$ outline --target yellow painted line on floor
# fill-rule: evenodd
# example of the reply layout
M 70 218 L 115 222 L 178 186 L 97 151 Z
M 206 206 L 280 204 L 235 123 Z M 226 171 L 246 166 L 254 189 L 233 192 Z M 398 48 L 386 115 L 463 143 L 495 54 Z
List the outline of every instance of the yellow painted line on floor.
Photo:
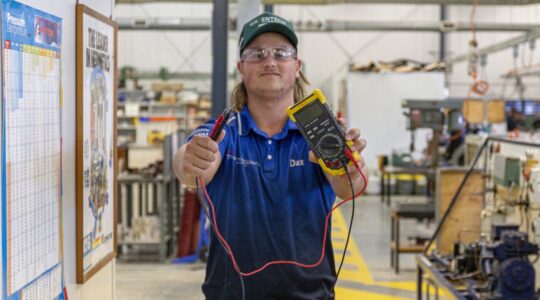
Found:
M 374 285 L 379 286 L 395 289 L 397 289 L 415 292 L 417 287 L 417 283 L 413 281 L 397 281 L 393 282 L 375 282 Z
M 365 262 L 362 257 L 356 244 L 353 238 L 351 236 L 347 251 L 348 253 L 345 258 L 347 265 L 355 265 L 354 269 L 345 268 L 345 263 L 340 274 L 339 279 L 367 284 L 373 284 L 374 281 Z M 341 242 L 333 243 L 336 265 L 338 267 L 344 247 L 348 231 L 348 227 L 340 210 L 336 209 L 332 215 L 332 239 L 337 238 Z
M 366 285 L 370 285 L 411 292 L 416 292 L 416 281 L 405 281 L 375 282 L 353 238 L 351 236 L 349 243 L 343 267 L 339 276 L 339 281 L 343 280 L 360 283 Z M 339 208 L 332 215 L 332 243 L 334 250 L 334 256 L 336 263 L 336 268 L 338 267 L 343 252 L 348 231 L 348 226 L 345 222 L 343 215 Z M 336 285 L 336 299 L 343 300 L 356 300 L 360 299 L 379 300 L 410 300 L 410 299 L 392 295 L 391 289 L 386 293 L 377 293 L 342 287 Z M 424 282 L 423 292 L 427 290 Z M 444 295 L 444 291 L 440 290 L 441 295 Z M 435 295 L 434 290 L 430 294 Z
M 414 281 L 395 281 L 393 282 L 376 282 L 372 285 L 393 289 L 395 289 L 412 292 L 416 292 L 417 290 L 417 283 Z M 424 291 L 424 295 L 427 288 L 427 284 L 425 280 L 424 279 L 423 287 L 422 291 Z M 434 286 L 430 289 L 432 290 L 430 294 L 435 295 Z M 440 288 L 439 293 L 441 293 L 444 291 Z
M 366 285 L 370 285 L 411 292 L 416 292 L 416 281 L 405 281 L 375 282 L 352 236 L 350 239 L 344 264 L 339 277 L 339 281 L 343 280 L 360 283 Z M 339 265 L 344 248 L 348 230 L 348 227 L 340 210 L 338 208 L 332 215 L 332 242 L 334 250 L 336 269 Z M 382 300 L 408 300 L 410 299 L 391 295 L 391 291 L 383 294 L 381 293 L 368 292 L 350 288 L 345 288 L 338 285 L 336 288 L 336 299 L 343 300 L 355 300 L 359 299 Z M 427 289 L 424 282 L 423 292 Z M 434 290 L 430 293 L 434 295 Z
M 359 300 L 363 299 L 376 300 L 411 300 L 408 298 L 404 298 L 397 296 L 369 292 L 357 290 L 358 289 L 345 288 L 337 286 L 335 289 L 336 291 L 336 299 L 343 300 Z

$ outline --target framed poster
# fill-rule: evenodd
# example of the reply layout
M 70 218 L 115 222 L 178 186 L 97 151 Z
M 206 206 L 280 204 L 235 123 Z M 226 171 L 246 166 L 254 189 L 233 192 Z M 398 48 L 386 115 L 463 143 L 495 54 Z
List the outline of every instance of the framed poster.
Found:
M 116 215 L 117 161 L 116 154 L 117 66 L 117 23 L 86 6 L 77 4 L 76 9 L 76 95 L 77 99 L 76 112 L 77 127 L 76 132 L 76 184 L 77 254 L 77 283 L 83 283 L 111 261 L 116 255 L 117 238 L 116 233 Z

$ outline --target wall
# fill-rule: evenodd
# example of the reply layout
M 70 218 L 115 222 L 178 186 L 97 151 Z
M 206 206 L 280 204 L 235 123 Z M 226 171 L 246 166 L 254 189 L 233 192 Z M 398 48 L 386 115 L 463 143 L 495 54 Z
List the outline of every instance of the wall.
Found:
M 76 264 L 75 251 L 76 247 L 75 224 L 75 138 L 76 116 L 75 89 L 75 47 L 76 43 L 75 36 L 75 10 L 76 0 L 58 0 L 54 1 L 32 0 L 20 0 L 20 2 L 62 18 L 62 68 L 61 66 L 63 95 L 62 123 L 63 141 L 63 157 L 62 161 L 63 169 L 63 211 L 64 233 L 64 274 L 70 300 L 75 300 L 114 299 L 114 261 L 83 285 L 76 285 Z M 113 8 L 113 0 L 80 0 L 80 4 L 84 4 L 105 15 L 111 15 Z
M 406 129 L 408 119 L 403 114 L 401 103 L 403 99 L 426 100 L 439 100 L 444 98 L 444 74 L 440 73 L 386 74 L 360 73 L 350 73 L 348 77 L 347 116 L 350 120 L 347 125 L 362 129 L 362 135 L 368 142 L 368 147 L 363 151 L 363 156 L 368 167 L 372 170 L 377 170 L 377 156 L 382 154 L 389 155 L 394 150 L 398 153 L 408 152 L 411 140 L 411 134 Z M 415 153 L 419 153 L 426 148 L 428 137 L 432 137 L 432 131 L 428 129 L 418 129 L 415 138 Z

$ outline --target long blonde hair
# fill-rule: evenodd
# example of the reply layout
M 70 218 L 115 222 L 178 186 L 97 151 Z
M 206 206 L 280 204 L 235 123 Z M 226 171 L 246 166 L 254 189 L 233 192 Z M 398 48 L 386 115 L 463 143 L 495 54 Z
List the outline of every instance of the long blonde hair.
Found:
M 246 104 L 248 99 L 247 92 L 244 81 L 240 81 L 233 89 L 231 93 L 231 99 L 232 109 L 237 112 L 241 111 Z M 299 76 L 295 79 L 294 92 L 294 104 L 304 99 L 307 95 L 306 89 L 304 88 L 310 84 L 306 77 L 300 69 Z

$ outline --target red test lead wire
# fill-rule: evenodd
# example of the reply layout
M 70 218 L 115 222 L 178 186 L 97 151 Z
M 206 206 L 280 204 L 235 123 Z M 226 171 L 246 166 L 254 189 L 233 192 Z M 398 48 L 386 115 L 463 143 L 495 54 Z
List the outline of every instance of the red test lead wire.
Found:
M 346 156 L 352 161 L 363 179 L 364 185 L 360 192 L 353 196 L 341 201 L 331 209 L 326 216 L 322 245 L 321 256 L 317 262 L 310 264 L 306 264 L 295 261 L 285 260 L 279 260 L 271 261 L 256 269 L 250 272 L 242 272 L 237 263 L 232 250 L 227 242 L 220 233 L 217 222 L 214 205 L 208 193 L 204 182 L 201 177 L 198 177 L 199 182 L 202 187 L 211 209 L 212 213 L 212 224 L 216 235 L 226 249 L 230 257 L 236 272 L 245 277 L 254 275 L 262 271 L 271 265 L 284 264 L 294 265 L 305 268 L 313 268 L 318 266 L 323 262 L 324 257 L 329 219 L 333 212 L 336 209 L 345 203 L 363 194 L 367 186 L 367 180 L 349 149 L 345 149 Z
M 222 114 L 221 114 L 216 121 L 216 122 L 209 135 L 209 137 L 215 140 L 219 137 L 213 135 L 217 134 L 216 133 L 217 129 L 221 127 L 221 123 L 222 123 L 224 119 L 224 115 Z

